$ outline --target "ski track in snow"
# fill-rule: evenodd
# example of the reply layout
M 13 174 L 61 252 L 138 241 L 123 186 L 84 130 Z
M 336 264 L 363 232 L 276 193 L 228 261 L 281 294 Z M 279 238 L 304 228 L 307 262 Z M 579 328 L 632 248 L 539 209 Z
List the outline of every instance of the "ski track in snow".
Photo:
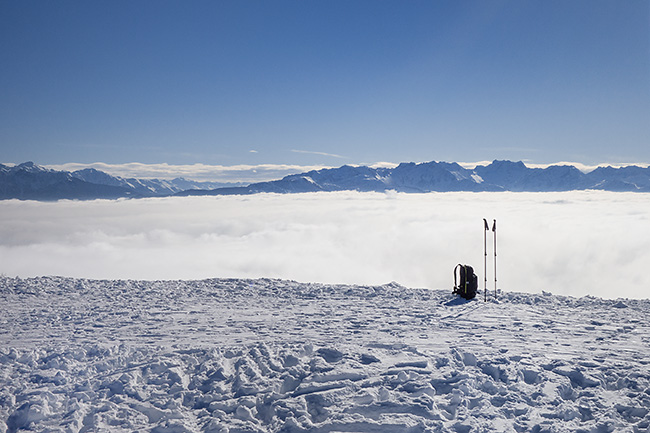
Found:
M 650 357 L 649 300 L 607 300 L 591 297 L 576 298 L 542 294 L 499 293 L 499 300 L 483 303 L 482 294 L 468 303 L 444 291 L 405 288 L 395 283 L 379 286 L 329 285 L 267 279 L 219 279 L 196 281 L 108 281 L 50 277 L 23 279 L 0 277 L 0 432 L 34 431 L 43 432 L 450 432 L 646 432 L 650 425 Z

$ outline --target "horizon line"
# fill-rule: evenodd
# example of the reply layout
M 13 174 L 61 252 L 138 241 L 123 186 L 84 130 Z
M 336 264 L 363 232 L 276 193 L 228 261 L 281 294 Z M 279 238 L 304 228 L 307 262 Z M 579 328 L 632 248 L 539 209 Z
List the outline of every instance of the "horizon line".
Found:
M 299 164 L 257 164 L 213 165 L 201 163 L 188 164 L 148 163 L 133 162 L 125 163 L 106 163 L 102 162 L 86 163 L 69 162 L 61 164 L 36 164 L 43 167 L 54 170 L 71 172 L 88 168 L 93 168 L 114 176 L 126 178 L 151 179 L 166 179 L 183 178 L 196 181 L 231 183 L 259 182 L 275 180 L 291 174 L 297 174 L 315 170 L 340 168 L 341 167 L 322 164 L 303 165 Z M 588 173 L 600 167 L 607 167 L 620 168 L 634 166 L 646 168 L 650 167 L 650 163 L 601 163 L 593 165 L 566 161 L 561 161 L 553 163 L 533 163 L 520 160 L 516 161 L 502 159 L 502 161 L 521 162 L 528 168 L 547 168 L 553 166 L 572 166 L 584 173 Z M 344 164 L 357 167 L 364 166 L 372 168 L 396 168 L 401 163 L 385 162 L 369 163 Z M 492 161 L 462 162 L 455 162 L 462 167 L 472 170 L 479 166 L 486 166 L 500 159 L 496 159 Z M 16 166 L 22 163 L 1 163 L 8 166 Z M 416 164 L 427 163 L 433 161 L 412 161 Z M 432 162 L 449 162 L 441 160 L 437 161 Z

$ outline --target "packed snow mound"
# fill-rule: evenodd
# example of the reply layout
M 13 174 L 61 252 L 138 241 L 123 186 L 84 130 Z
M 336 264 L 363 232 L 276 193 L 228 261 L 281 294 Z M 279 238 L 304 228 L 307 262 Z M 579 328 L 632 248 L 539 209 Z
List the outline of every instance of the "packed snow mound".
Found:
M 518 432 L 642 432 L 650 427 L 650 330 L 647 323 L 650 300 L 609 300 L 500 292 L 498 301 L 464 301 L 445 291 L 406 288 L 394 283 L 381 286 L 360 286 L 309 284 L 281 280 L 105 281 L 47 277 L 27 279 L 0 278 L 0 432 L 36 431 L 41 432 L 456 432 L 485 431 Z

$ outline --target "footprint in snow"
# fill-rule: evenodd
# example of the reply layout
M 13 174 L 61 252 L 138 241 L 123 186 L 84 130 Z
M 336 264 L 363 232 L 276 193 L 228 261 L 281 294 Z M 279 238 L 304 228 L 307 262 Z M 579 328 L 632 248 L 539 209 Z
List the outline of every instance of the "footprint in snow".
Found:
M 317 350 L 317 354 L 324 359 L 327 363 L 335 363 L 340 361 L 343 357 L 343 353 L 335 349 L 331 348 L 322 348 Z

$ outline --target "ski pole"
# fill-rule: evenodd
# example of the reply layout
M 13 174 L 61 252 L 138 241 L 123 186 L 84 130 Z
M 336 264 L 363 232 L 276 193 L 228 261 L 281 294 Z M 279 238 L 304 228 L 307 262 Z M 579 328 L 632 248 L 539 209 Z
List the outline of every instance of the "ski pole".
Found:
M 495 292 L 495 301 L 497 298 L 497 234 L 496 230 L 497 228 L 496 223 L 496 219 L 494 219 L 492 230 L 494 234 L 494 270 Z
M 489 231 L 489 226 L 487 221 L 484 217 L 483 222 L 484 220 L 484 302 L 487 302 L 487 241 L 486 239 L 487 235 L 487 231 Z

